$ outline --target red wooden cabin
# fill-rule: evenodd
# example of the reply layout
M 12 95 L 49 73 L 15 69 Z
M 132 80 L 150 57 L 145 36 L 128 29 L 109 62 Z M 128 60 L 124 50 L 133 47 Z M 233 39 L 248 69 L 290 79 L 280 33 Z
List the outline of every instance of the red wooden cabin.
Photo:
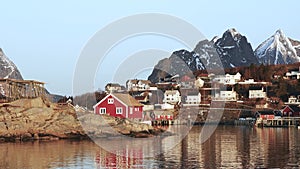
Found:
M 141 119 L 143 118 L 143 105 L 136 100 L 131 96 L 129 94 L 117 93 L 112 93 L 108 95 L 95 105 L 94 106 L 94 113 L 97 114 L 107 114 L 114 117 L 124 118 Z
M 286 106 L 281 110 L 283 118 L 284 117 L 300 117 L 300 107 L 296 105 L 288 105 Z

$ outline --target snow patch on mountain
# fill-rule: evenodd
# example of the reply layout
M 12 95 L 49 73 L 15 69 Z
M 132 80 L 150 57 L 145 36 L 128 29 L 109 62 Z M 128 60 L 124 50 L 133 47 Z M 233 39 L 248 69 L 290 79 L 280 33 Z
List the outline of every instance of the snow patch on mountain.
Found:
M 231 33 L 232 37 L 236 37 L 236 36 L 241 34 L 234 28 L 230 28 L 232 29 L 227 30 Z
M 9 78 L 16 79 L 22 79 L 22 77 L 20 73 L 14 63 L 6 56 L 1 48 L 0 49 L 0 70 L 1 70 L 0 74 L 0 78 L 4 78 L 5 79 Z
M 231 28 L 231 29 L 226 30 L 222 37 L 217 40 L 214 44 L 220 58 L 224 67 L 225 68 L 229 68 L 243 66 L 248 66 L 252 64 L 257 64 L 258 62 L 257 58 L 254 55 L 253 50 L 251 45 L 247 40 L 247 38 L 238 32 L 235 28 Z

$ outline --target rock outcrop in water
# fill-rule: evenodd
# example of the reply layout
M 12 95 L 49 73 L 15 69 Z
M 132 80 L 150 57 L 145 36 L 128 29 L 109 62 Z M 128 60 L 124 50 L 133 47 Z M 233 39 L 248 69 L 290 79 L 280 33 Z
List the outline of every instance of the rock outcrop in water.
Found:
M 145 124 L 137 123 L 127 120 L 106 116 L 102 116 L 86 113 L 79 114 L 78 119 L 75 110 L 72 105 L 61 105 L 52 103 L 47 100 L 40 98 L 33 99 L 23 99 L 8 103 L 4 103 L 0 104 L 0 141 L 33 140 L 37 139 L 41 140 L 83 138 L 88 138 L 87 134 L 93 137 L 101 137 L 114 136 L 120 133 L 124 135 L 135 137 L 149 137 L 164 131 L 153 129 L 152 126 Z M 86 133 L 81 124 L 88 124 L 88 133 Z M 113 128 L 114 132 L 107 130 L 108 127 Z M 106 123 L 100 123 L 105 119 Z

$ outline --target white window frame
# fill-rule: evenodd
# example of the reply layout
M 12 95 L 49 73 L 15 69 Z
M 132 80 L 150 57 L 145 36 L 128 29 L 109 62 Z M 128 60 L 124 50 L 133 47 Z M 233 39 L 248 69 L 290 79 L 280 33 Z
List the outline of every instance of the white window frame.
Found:
M 108 104 L 113 104 L 114 103 L 114 99 L 113 98 L 109 98 L 108 100 Z
M 99 110 L 99 114 L 106 114 L 106 108 L 100 108 Z M 101 111 L 104 110 L 104 112 Z
M 123 114 L 123 108 L 121 107 L 116 107 L 116 114 Z

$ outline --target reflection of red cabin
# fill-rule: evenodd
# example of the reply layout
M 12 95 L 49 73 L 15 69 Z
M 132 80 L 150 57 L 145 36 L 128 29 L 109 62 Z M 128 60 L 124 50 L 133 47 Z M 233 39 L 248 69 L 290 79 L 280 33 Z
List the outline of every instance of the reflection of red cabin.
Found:
M 118 152 L 118 155 L 115 153 L 108 152 L 103 149 L 99 149 L 99 150 L 96 154 L 95 161 L 97 165 L 97 168 L 137 168 L 143 164 L 143 160 L 142 162 L 143 157 L 143 153 L 141 149 L 125 149 Z
M 264 111 L 258 111 L 255 116 L 258 118 L 260 118 L 264 120 L 271 120 L 275 118 L 275 116 L 274 112 L 270 110 L 271 111 L 266 110 Z
M 296 105 L 287 105 L 289 106 L 285 106 L 281 111 L 282 111 L 282 116 L 285 117 L 299 117 L 300 115 L 300 107 Z
M 127 118 L 142 119 L 143 113 L 143 105 L 141 104 L 131 96 L 129 94 L 115 93 L 111 93 L 104 98 L 94 106 L 94 113 L 97 114 L 107 114 L 114 117 Z
M 192 78 L 186 75 L 185 74 L 182 78 L 181 76 L 181 81 L 184 82 L 192 80 L 190 79 Z

